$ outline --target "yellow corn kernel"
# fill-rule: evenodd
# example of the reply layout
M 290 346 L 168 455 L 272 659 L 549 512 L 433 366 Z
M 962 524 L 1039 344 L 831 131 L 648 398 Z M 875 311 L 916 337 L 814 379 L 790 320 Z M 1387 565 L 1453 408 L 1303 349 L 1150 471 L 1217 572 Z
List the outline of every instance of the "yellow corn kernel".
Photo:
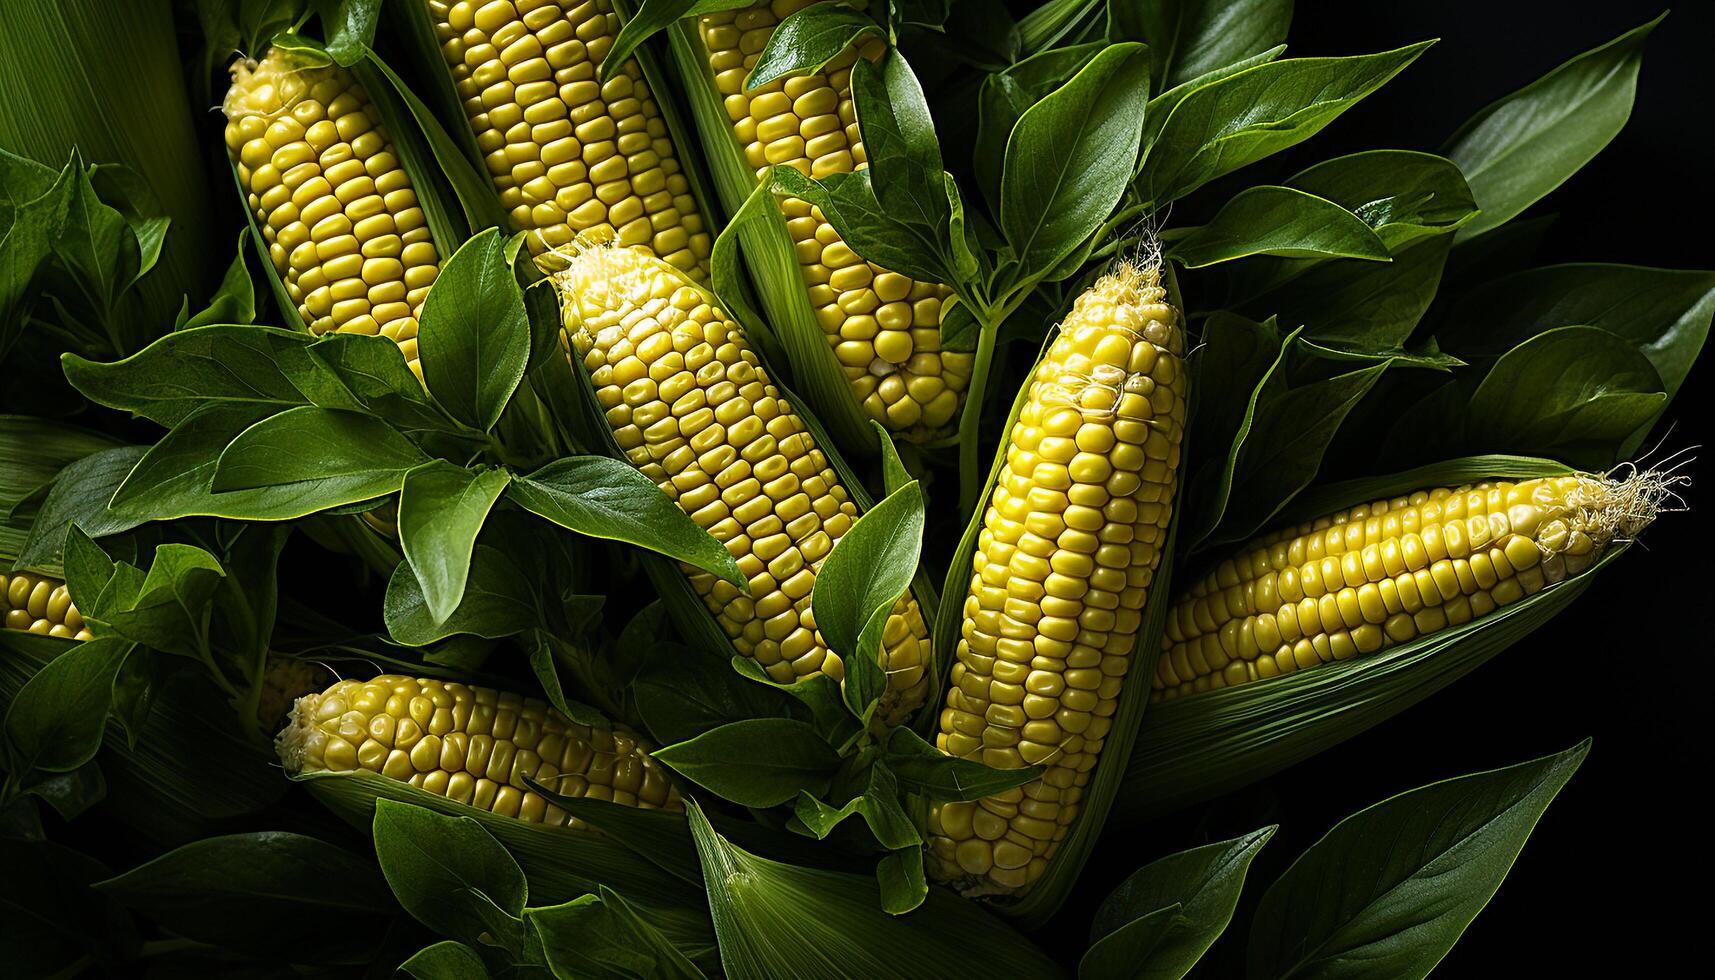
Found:
M 438 259 L 408 174 L 399 165 L 374 105 L 350 72 L 335 66 L 304 66 L 283 49 L 271 48 L 259 62 L 241 58 L 230 67 L 232 83 L 223 103 L 226 145 L 259 225 L 271 237 L 273 263 L 306 326 L 318 335 L 331 331 L 378 333 L 398 341 L 412 371 L 422 378 L 414 347 L 422 301 L 438 270 Z M 417 288 L 408 305 L 392 301 Z
M 691 583 L 736 649 L 783 683 L 821 672 L 843 680 L 843 664 L 815 629 L 810 593 L 822 561 L 857 518 L 857 507 L 797 411 L 774 386 L 740 328 L 715 305 L 714 299 L 673 266 L 636 250 L 599 247 L 573 251 L 557 276 L 568 340 L 591 377 L 615 438 L 628 460 L 729 549 L 749 583 L 749 595 L 705 572 L 685 567 Z M 878 714 L 893 724 L 923 702 L 929 681 L 929 630 L 915 598 L 909 592 L 898 601 L 884 630 L 881 659 L 889 684 Z
M 92 635 L 82 616 L 76 608 L 64 583 L 56 579 L 28 572 L 0 572 L 0 628 L 77 640 L 91 639 Z
M 817 207 L 788 196 L 781 201 L 815 314 L 865 414 L 908 440 L 926 440 L 944 434 L 955 421 L 973 368 L 973 355 L 940 348 L 941 311 L 952 294 L 945 286 L 911 279 L 864 260 L 842 241 Z M 859 55 L 874 59 L 885 47 L 873 37 L 841 53 L 819 71 L 777 80 L 745 92 L 742 83 L 778 23 L 813 0 L 774 0 L 743 9 L 702 15 L 698 26 L 726 109 L 749 164 L 760 172 L 773 165 L 788 165 L 815 177 L 852 171 L 868 164 L 855 119 L 849 73 Z
M 1186 409 L 1183 336 L 1178 312 L 1168 305 L 1158 269 L 1121 265 L 1081 295 L 1036 369 L 1025 404 L 1008 435 L 1004 466 L 990 499 L 973 564 L 963 626 L 937 742 L 943 752 L 1000 767 L 1047 766 L 1045 776 L 1005 795 L 968 804 L 943 804 L 930 809 L 930 873 L 970 894 L 1019 892 L 1038 880 L 1074 821 L 1117 702 L 1171 515 Z
M 660 765 L 648 755 L 646 742 L 623 726 L 593 727 L 576 723 L 541 700 L 430 678 L 384 675 L 368 681 L 346 680 L 298 699 L 275 747 L 289 775 L 366 769 L 479 808 L 533 822 L 588 830 L 587 825 L 551 804 L 527 784 L 526 777 L 564 796 L 597 798 L 642 808 L 680 810 L 683 803 Z
M 1653 519 L 1668 490 L 1669 478 L 1647 471 L 1616 479 L 1586 474 L 1428 489 L 1362 504 L 1309 523 L 1268 533 L 1243 547 L 1177 599 L 1169 616 L 1151 700 L 1182 698 L 1213 689 L 1211 678 L 1220 674 L 1224 687 L 1278 675 L 1278 665 L 1298 659 L 1300 648 L 1315 651 L 1300 667 L 1376 652 L 1460 624 L 1521 599 L 1592 565 L 1613 541 L 1632 538 Z M 1248 633 L 1256 642 L 1238 648 L 1239 659 L 1222 667 L 1192 654 L 1214 636 Z M 1338 558 L 1326 553 L 1332 541 L 1344 551 Z M 1330 590 L 1310 599 L 1312 588 Z

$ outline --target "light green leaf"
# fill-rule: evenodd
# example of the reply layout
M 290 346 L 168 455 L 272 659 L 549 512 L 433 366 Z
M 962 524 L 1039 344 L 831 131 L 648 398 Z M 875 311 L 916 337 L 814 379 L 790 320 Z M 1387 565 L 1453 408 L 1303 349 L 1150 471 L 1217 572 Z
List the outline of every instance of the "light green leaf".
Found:
M 404 555 L 416 577 L 432 617 L 443 623 L 462 602 L 474 544 L 492 507 L 511 480 L 505 469 L 467 469 L 442 460 L 433 460 L 405 473 L 398 509 L 398 531 Z

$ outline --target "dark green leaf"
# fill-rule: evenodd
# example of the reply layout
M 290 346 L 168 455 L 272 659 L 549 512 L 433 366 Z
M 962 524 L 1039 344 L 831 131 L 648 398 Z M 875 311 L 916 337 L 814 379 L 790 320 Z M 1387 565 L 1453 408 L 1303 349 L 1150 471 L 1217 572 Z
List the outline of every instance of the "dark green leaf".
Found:
M 141 255 L 139 244 L 120 212 L 102 202 L 90 180 L 89 173 L 83 172 L 72 184 L 64 222 L 53 246 L 54 251 L 99 316 L 104 319 L 112 318 L 118 295 L 129 287 L 140 266 Z M 80 159 L 74 150 L 73 160 L 76 164 Z
M 868 781 L 863 791 L 839 807 L 830 806 L 808 793 L 800 792 L 794 808 L 795 816 L 815 838 L 824 839 L 849 816 L 860 815 L 877 842 L 886 849 L 893 850 L 916 847 L 922 844 L 922 839 L 911 819 L 901 806 L 898 782 L 884 764 L 877 763 L 870 768 Z
M 786 802 L 805 789 L 816 795 L 825 791 L 840 760 L 833 748 L 808 723 L 786 718 L 758 718 L 729 723 L 688 740 L 656 749 L 654 757 L 698 784 L 743 806 L 767 807 Z
M 214 493 L 266 489 L 271 493 L 257 496 L 264 502 L 250 511 L 253 520 L 294 518 L 398 491 L 406 471 L 427 460 L 422 451 L 385 422 L 365 414 L 306 406 L 289 410 L 257 423 L 238 435 L 221 454 L 211 485 Z
M 474 548 L 466 585 L 456 611 L 444 620 L 436 620 L 429 610 L 415 574 L 403 563 L 394 570 L 388 585 L 383 612 L 388 631 L 395 641 L 411 646 L 422 646 L 455 634 L 472 634 L 492 639 L 514 635 L 537 626 L 542 618 L 531 582 L 507 554 L 482 543 Z
M 446 940 L 425 947 L 400 964 L 398 970 L 418 980 L 488 980 L 490 975 L 483 961 L 476 951 L 462 943 Z
M 853 66 L 851 81 L 855 109 L 871 171 L 873 189 L 881 206 L 908 223 L 930 227 L 948 222 L 950 210 L 942 161 L 930 112 L 918 80 L 900 52 L 892 50 L 879 68 L 861 57 Z M 825 8 L 824 4 L 802 10 L 801 14 Z
M 407 912 L 434 931 L 471 944 L 481 943 L 484 932 L 489 933 L 489 941 L 517 951 L 521 947 L 522 929 L 519 919 L 527 898 L 528 889 L 524 874 L 505 848 L 476 821 L 468 817 L 454 817 L 384 798 L 375 800 L 373 835 L 381 870 L 393 892 Z
M 1388 247 L 1362 218 L 1336 203 L 1288 187 L 1258 186 L 1246 189 L 1229 201 L 1208 224 L 1197 227 L 1172 243 L 1168 254 L 1189 269 L 1258 254 L 1265 254 L 1297 258 L 1342 257 L 1391 262 Z
M 121 636 L 153 649 L 200 659 L 206 658 L 209 603 L 226 574 L 220 562 L 210 553 L 194 545 L 167 543 L 158 546 L 146 575 L 129 598 L 117 602 L 111 586 L 97 602 L 106 623 Z
M 893 493 L 862 516 L 836 544 L 819 571 L 811 597 L 817 627 L 832 650 L 841 655 L 846 668 L 845 697 L 855 716 L 867 719 L 875 701 L 888 682 L 878 663 L 882 634 L 891 610 L 909 587 L 917 568 L 925 521 L 924 504 L 919 484 L 914 480 Z
M 872 420 L 871 424 L 876 431 L 882 458 L 883 486 L 886 494 L 891 495 L 913 480 L 904 464 L 889 432 L 878 422 Z
M 1226 928 L 1233 915 L 1250 863 L 1277 828 L 1270 826 L 1235 839 L 1194 848 L 1158 859 L 1131 875 L 1113 891 L 1098 910 L 1091 925 L 1091 946 L 1080 965 L 1080 977 L 1135 977 L 1150 980 L 1174 980 L 1185 975 Z M 1169 909 L 1177 910 L 1171 916 L 1158 914 Z
M 551 522 L 588 536 L 634 544 L 692 565 L 744 589 L 748 583 L 726 548 L 692 520 L 642 473 L 627 463 L 603 457 L 583 456 L 557 460 L 527 476 L 516 478 L 507 489 L 508 498 Z
M 599 66 L 601 79 L 604 83 L 615 75 L 627 62 L 635 51 L 645 40 L 679 20 L 703 14 L 744 8 L 752 5 L 753 0 L 644 0 L 625 21 L 610 50 Z
M 220 454 L 236 436 L 269 414 L 271 409 L 241 404 L 214 404 L 195 411 L 146 452 L 115 493 L 111 505 L 114 512 L 129 519 L 165 519 L 210 513 L 225 517 L 227 506 L 256 507 L 267 501 L 268 491 L 234 493 L 216 500 L 210 488 Z
M 1405 150 L 1374 150 L 1342 156 L 1313 166 L 1286 180 L 1286 185 L 1337 203 L 1366 222 L 1392 250 L 1416 238 L 1457 229 L 1478 213 L 1471 189 L 1454 163 L 1440 156 Z
M 806 6 L 787 15 L 774 27 L 754 66 L 745 79 L 744 88 L 748 91 L 789 75 L 816 72 L 866 34 L 882 36 L 881 26 L 868 14 L 841 4 L 823 2 Z
M 419 349 L 424 378 L 435 399 L 462 422 L 484 431 L 492 428 L 522 378 L 530 356 L 531 334 L 521 291 L 504 254 L 505 242 L 497 230 L 489 228 L 473 236 L 444 264 L 425 302 L 420 319 Z
M 978 94 L 976 151 L 972 156 L 972 165 L 981 190 L 993 211 L 998 211 L 1002 166 L 1007 142 L 1018 120 L 1032 105 L 1064 83 L 1107 45 L 1099 41 L 1042 51 L 987 77 Z
M 1413 62 L 1433 42 L 1423 42 L 1391 51 L 1353 57 L 1292 59 L 1257 65 L 1190 91 L 1170 112 L 1144 161 L 1141 185 L 1147 199 L 1159 206 L 1183 196 L 1205 183 L 1307 139 Z
M 999 225 L 1023 270 L 1021 280 L 1050 270 L 1101 226 L 1125 190 L 1137 158 L 1148 91 L 1149 50 L 1139 43 L 1111 44 L 1064 84 L 1031 107 L 1019 119 L 1008 142 L 1001 180 Z
M 634 977 L 664 978 L 671 980 L 701 978 L 705 975 L 618 893 L 604 886 L 599 895 L 586 895 L 561 905 L 524 910 L 524 920 L 551 971 L 558 977 L 598 980 Z
M 878 862 L 876 875 L 883 910 L 895 916 L 913 912 L 928 898 L 928 887 L 924 872 L 922 847 L 912 846 L 891 851 Z
M 1423 977 L 1433 969 L 1497 890 L 1543 812 L 1584 760 L 1590 745 L 1588 740 L 1562 753 L 1509 767 L 1434 783 L 1386 800 L 1343 820 L 1293 864 L 1266 893 L 1258 909 L 1250 940 L 1248 976 L 1259 978 Z
M 178 325 L 177 329 L 189 329 L 215 324 L 254 324 L 257 316 L 254 287 L 246 263 L 246 230 L 241 230 L 235 256 L 207 307 Z
M 341 66 L 349 67 L 360 61 L 368 51 L 373 41 L 382 0 L 315 0 L 315 6 L 321 18 L 322 34 L 325 39 L 327 53 Z
M 470 470 L 439 459 L 406 472 L 400 496 L 397 521 L 400 542 L 407 562 L 414 573 L 430 613 L 436 622 L 444 622 L 458 607 L 463 597 L 474 544 L 491 508 L 510 481 L 509 473 L 500 469 Z
M 1440 235 L 1410 242 L 1392 249 L 1393 262 L 1381 263 L 1346 259 L 1322 262 L 1277 289 L 1247 303 L 1246 308 L 1278 315 L 1283 322 L 1303 324 L 1305 336 L 1322 343 L 1341 343 L 1358 350 L 1383 350 L 1402 346 L 1409 339 L 1435 297 L 1453 238 Z
M 1565 181 L 1606 146 L 1629 119 L 1645 40 L 1665 14 L 1569 61 L 1538 80 L 1479 111 L 1450 138 L 1442 153 L 1458 165 L 1470 184 L 1482 213 L 1458 232 L 1461 240 L 1473 238 L 1506 222 Z
M 125 360 L 98 364 L 70 352 L 61 358 L 67 379 L 86 397 L 107 407 L 128 411 L 170 427 L 211 402 L 234 402 L 273 407 L 276 411 L 305 404 L 307 400 L 286 375 L 280 363 L 286 351 L 307 346 L 314 341 L 308 334 L 255 325 L 212 325 L 169 333 Z
M 683 742 L 725 724 L 752 718 L 789 716 L 795 702 L 775 689 L 742 677 L 727 660 L 697 651 L 668 645 L 666 654 L 651 668 L 638 676 L 634 690 L 638 710 L 647 728 L 660 744 Z
M 914 278 L 927 281 L 956 282 L 952 266 L 942 257 L 940 239 L 943 230 L 909 225 L 888 212 L 875 197 L 868 168 L 849 173 L 836 173 L 814 180 L 790 167 L 774 167 L 769 182 L 772 190 L 809 201 L 822 210 L 825 217 L 852 249 L 869 261 Z
M 1287 0 L 1107 0 L 1108 39 L 1142 41 L 1149 44 L 1155 64 L 1152 74 L 1155 90 L 1165 89 L 1227 66 L 1285 42 L 1294 4 Z
M 1287 352 L 1274 317 L 1260 324 L 1223 311 L 1205 320 L 1202 346 L 1190 359 L 1197 381 L 1192 388 L 1196 404 L 1189 440 L 1205 448 L 1203 459 L 1192 471 L 1186 496 L 1186 519 L 1191 542 L 1199 543 L 1220 524 L 1229 503 L 1238 459 L 1257 421 L 1259 404 L 1273 377 L 1284 370 Z
M 56 478 L 32 525 L 30 535 L 16 559 L 16 567 L 51 567 L 59 563 L 67 526 L 74 523 L 94 538 L 129 530 L 140 521 L 117 516 L 107 508 L 113 494 L 145 452 L 144 447 L 120 446 L 94 453 L 66 466 Z
M 99 603 L 99 597 L 115 574 L 115 564 L 105 551 L 76 525 L 67 528 L 64 550 L 64 562 L 65 580 L 74 603 L 86 619 L 99 620 L 104 612 Z
M 888 742 L 884 762 L 904 789 L 927 799 L 942 802 L 969 801 L 1004 793 L 1040 777 L 1046 770 L 1039 766 L 1008 770 L 995 769 L 976 761 L 952 757 L 929 744 L 908 728 L 901 727 L 893 730 Z
M 98 885 L 100 891 L 143 914 L 179 936 L 260 956 L 318 963 L 365 962 L 379 944 L 388 917 L 396 913 L 396 905 L 371 861 L 314 838 L 285 832 L 258 832 L 208 838 L 192 842 Z M 342 929 L 326 930 L 329 921 L 344 922 Z M 312 934 L 320 937 L 313 943 L 304 942 Z
M 114 678 L 132 649 L 132 643 L 118 638 L 98 638 L 73 645 L 36 673 L 17 693 L 4 716 L 4 732 L 16 763 L 13 772 L 69 772 L 87 763 L 100 747 L 104 725 L 113 699 Z

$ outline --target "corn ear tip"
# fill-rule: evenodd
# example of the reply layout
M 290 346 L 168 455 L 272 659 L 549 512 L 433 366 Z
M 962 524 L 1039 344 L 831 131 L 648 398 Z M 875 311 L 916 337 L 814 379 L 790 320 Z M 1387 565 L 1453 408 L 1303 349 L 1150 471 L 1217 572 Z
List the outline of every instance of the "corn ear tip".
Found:
M 288 775 L 297 775 L 302 772 L 307 748 L 307 741 L 314 728 L 315 715 L 323 696 L 322 692 L 312 692 L 297 698 L 287 715 L 285 725 L 275 738 L 274 748 Z

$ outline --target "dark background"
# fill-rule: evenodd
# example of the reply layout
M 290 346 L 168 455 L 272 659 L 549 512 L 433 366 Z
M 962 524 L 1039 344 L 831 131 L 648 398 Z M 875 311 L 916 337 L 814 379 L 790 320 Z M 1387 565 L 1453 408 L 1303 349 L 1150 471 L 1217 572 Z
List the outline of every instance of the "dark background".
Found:
M 1714 543 L 1706 462 L 1692 464 L 1691 512 L 1669 514 L 1565 614 L 1465 679 L 1369 732 L 1232 797 L 1148 825 L 1109 828 L 1075 901 L 1037 937 L 1071 959 L 1087 940 L 1088 916 L 1112 885 L 1149 860 L 1195 843 L 1230 838 L 1271 822 L 1282 826 L 1251 869 L 1250 888 L 1231 933 L 1212 953 L 1200 976 L 1242 976 L 1242 926 L 1268 882 L 1342 817 L 1388 796 L 1431 781 L 1547 755 L 1594 737 L 1589 758 L 1545 815 L 1499 892 L 1436 972 L 1440 977 L 1492 976 L 1528 963 L 1528 974 L 1547 976 L 1651 976 L 1676 974 L 1708 925 L 1706 819 L 1692 800 L 1708 791 L 1710 698 L 1705 669 L 1710 660 L 1708 555 Z M 1432 3 L 1300 0 L 1289 37 L 1289 56 L 1357 54 L 1439 36 L 1439 42 L 1394 81 L 1336 121 L 1299 154 L 1282 154 L 1281 173 L 1347 152 L 1380 147 L 1433 150 L 1472 113 L 1565 61 L 1657 15 L 1664 7 L 1649 3 L 1552 0 L 1442 0 Z M 1596 261 L 1701 269 L 1715 268 L 1715 51 L 1715 3 L 1702 0 L 1676 8 L 1648 40 L 1632 120 L 1603 153 L 1523 217 L 1557 213 L 1539 262 Z M 1706 353 L 1657 432 L 1674 425 L 1668 448 L 1707 444 L 1710 368 Z

